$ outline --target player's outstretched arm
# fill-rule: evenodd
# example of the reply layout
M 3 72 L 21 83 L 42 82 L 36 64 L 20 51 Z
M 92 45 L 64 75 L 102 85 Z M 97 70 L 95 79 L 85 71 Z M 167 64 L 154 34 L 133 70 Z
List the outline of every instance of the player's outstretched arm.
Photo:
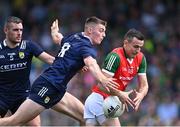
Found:
M 52 64 L 55 59 L 55 57 L 54 57 L 49 54 L 45 52 L 42 52 L 38 57 L 40 60 L 48 64 Z
M 61 44 L 61 41 L 63 37 L 62 33 L 59 32 L 58 20 L 56 18 L 55 22 L 54 20 L 51 26 L 51 35 L 54 43 L 57 44 Z
M 90 56 L 85 58 L 84 57 L 84 62 L 86 66 L 87 66 L 89 70 L 93 75 L 102 85 L 102 87 L 103 87 L 107 90 L 109 91 L 109 87 L 116 88 L 114 89 L 118 88 L 118 84 L 114 81 L 112 81 L 116 79 L 111 78 L 107 78 L 102 72 L 98 64 L 97 65 L 97 61 L 92 57 Z
M 138 75 L 138 86 L 137 90 L 134 90 L 134 99 L 133 100 L 135 104 L 135 110 L 137 111 L 141 102 L 146 95 L 148 91 L 148 87 L 149 89 L 148 85 L 147 76 L 145 75 Z

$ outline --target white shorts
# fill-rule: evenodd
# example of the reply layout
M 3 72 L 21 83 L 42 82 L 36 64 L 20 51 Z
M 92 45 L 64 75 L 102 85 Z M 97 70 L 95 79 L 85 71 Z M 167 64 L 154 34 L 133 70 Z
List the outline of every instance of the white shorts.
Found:
M 86 123 L 89 122 L 93 124 L 94 122 L 94 124 L 97 123 L 101 125 L 104 121 L 106 121 L 107 118 L 105 117 L 103 109 L 103 105 L 102 107 L 104 99 L 103 96 L 97 93 L 93 92 L 94 93 L 91 93 L 88 97 L 85 102 L 84 114 L 84 118 L 86 121 Z

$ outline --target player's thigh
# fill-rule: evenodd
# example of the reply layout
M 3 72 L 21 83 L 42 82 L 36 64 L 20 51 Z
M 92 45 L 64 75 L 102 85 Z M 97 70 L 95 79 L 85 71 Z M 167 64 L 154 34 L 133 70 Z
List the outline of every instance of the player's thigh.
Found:
M 30 99 L 26 99 L 28 100 L 24 101 L 17 111 L 10 117 L 11 119 L 11 125 L 23 125 L 30 121 L 36 117 L 44 110 L 45 110 L 45 108 L 39 104 L 35 102 Z
M 7 100 L 9 99 L 8 96 L 7 96 L 2 93 L 0 95 L 0 118 L 4 117 L 8 111 L 8 109 L 9 109 L 11 105 L 11 101 Z
M 98 121 L 97 116 L 103 115 L 104 114 L 102 105 L 104 100 L 103 96 L 99 95 L 101 94 L 95 93 L 93 91 L 93 93 L 89 95 L 85 102 L 84 114 L 84 118 L 86 122 L 86 125 L 92 125 L 92 127 L 97 120 L 99 124 L 100 123 L 104 122 L 104 120 L 102 121 Z
M 106 126 L 121 126 L 120 123 L 119 119 L 117 118 L 108 118 L 110 119 L 106 119 L 101 125 Z
M 53 109 L 57 111 L 65 114 L 71 117 L 72 117 L 77 120 L 81 122 L 83 122 L 83 114 L 84 106 L 81 101 L 80 101 L 75 97 L 69 93 L 67 92 L 66 92 L 63 98 L 54 106 L 53 105 Z
M 27 98 L 29 94 L 30 93 L 20 93 L 22 94 L 12 96 L 12 97 L 9 98 L 13 100 L 13 103 L 12 101 L 11 105 L 9 109 L 10 110 L 12 114 L 14 114 L 20 106 Z
M 33 120 L 30 121 L 25 125 L 30 126 L 41 126 L 40 114 L 39 116 L 38 114 L 38 116 L 33 119 Z
M 96 119 L 94 118 L 90 119 L 86 119 L 85 124 L 87 126 L 98 126 L 99 125 Z

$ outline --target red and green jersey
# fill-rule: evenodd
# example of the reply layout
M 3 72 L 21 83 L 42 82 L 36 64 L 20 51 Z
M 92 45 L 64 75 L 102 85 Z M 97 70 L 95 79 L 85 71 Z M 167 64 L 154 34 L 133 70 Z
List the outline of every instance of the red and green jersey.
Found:
M 147 66 L 146 59 L 142 52 L 140 52 L 132 59 L 131 60 L 127 58 L 123 49 L 124 48 L 117 48 L 112 51 L 112 52 L 108 54 L 104 62 L 103 66 L 102 71 L 110 75 L 112 75 L 112 77 L 117 79 L 116 82 L 120 85 L 118 89 L 124 91 L 130 81 L 138 74 L 146 74 L 146 70 Z M 94 85 L 92 89 L 93 92 L 95 92 L 99 93 L 105 97 L 108 96 L 108 95 L 100 90 L 97 85 Z

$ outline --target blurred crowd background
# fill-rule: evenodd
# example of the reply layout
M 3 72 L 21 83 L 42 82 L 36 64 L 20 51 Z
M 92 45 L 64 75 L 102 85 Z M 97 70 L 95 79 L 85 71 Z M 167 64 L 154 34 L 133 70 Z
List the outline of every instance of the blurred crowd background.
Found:
M 51 24 L 56 18 L 59 19 L 60 31 L 65 35 L 69 33 L 83 31 L 84 22 L 87 17 L 94 15 L 107 21 L 108 21 L 108 25 L 106 35 L 106 37 L 101 45 L 97 47 L 98 49 L 98 58 L 97 58 L 99 65 L 101 65 L 106 55 L 114 48 L 122 45 L 122 40 L 125 33 L 131 28 L 135 28 L 141 31 L 145 35 L 146 39 L 144 47 L 142 50 L 146 57 L 148 64 L 147 74 L 149 85 L 149 92 L 141 104 L 139 111 L 137 112 L 132 111 L 124 113 L 120 118 L 122 125 L 127 126 L 157 126 L 176 126 L 180 125 L 180 47 L 180 0 L 34 0 L 8 0 L 0 2 L 0 36 L 1 42 L 4 38 L 3 27 L 5 19 L 10 15 L 14 15 L 23 19 L 24 29 L 23 38 L 31 40 L 39 44 L 44 49 L 51 54 L 54 55 L 58 52 L 58 46 L 53 44 L 50 34 L 50 28 Z M 86 97 L 90 94 L 92 85 L 96 83 L 96 81 L 88 71 L 87 73 L 78 74 L 68 83 L 68 91 L 78 98 L 84 103 Z M 41 114 L 42 121 L 42 125 L 49 125 L 78 126 L 78 122 L 62 114 L 49 110 L 47 110 Z M 48 65 L 41 62 L 34 58 L 31 73 L 31 81 L 33 82 L 37 77 Z M 136 87 L 136 77 L 129 86 L 128 89 Z

